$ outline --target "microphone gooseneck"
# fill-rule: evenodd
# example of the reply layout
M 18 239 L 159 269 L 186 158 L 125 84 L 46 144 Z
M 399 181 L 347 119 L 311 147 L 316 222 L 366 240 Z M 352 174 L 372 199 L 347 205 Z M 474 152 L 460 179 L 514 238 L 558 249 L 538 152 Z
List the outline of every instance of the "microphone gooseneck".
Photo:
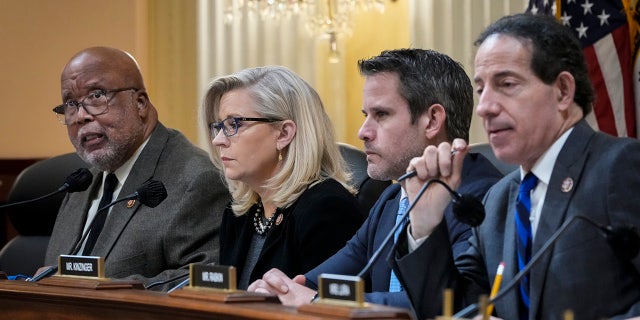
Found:
M 363 277 L 369 270 L 382 252 L 384 247 L 388 244 L 390 240 L 394 235 L 397 229 L 403 224 L 402 221 L 406 219 L 410 212 L 431 183 L 437 183 L 445 187 L 452 197 L 454 215 L 459 220 L 470 225 L 475 226 L 479 225 L 483 220 L 485 216 L 484 208 L 481 202 L 476 199 L 472 196 L 468 195 L 463 196 L 453 190 L 443 181 L 436 179 L 430 179 L 421 188 L 417 194 L 415 200 L 410 205 L 406 212 L 401 216 L 400 220 L 401 222 L 396 224 L 384 239 L 379 247 L 373 254 L 363 269 L 358 273 L 357 277 Z M 469 210 L 469 212 L 461 210 Z
M 93 176 L 89 170 L 85 168 L 80 168 L 68 176 L 65 180 L 64 184 L 59 188 L 55 191 L 37 198 L 7 204 L 0 206 L 0 209 L 15 206 L 29 203 L 39 201 L 51 197 L 59 193 L 64 192 L 70 193 L 82 191 L 86 190 L 92 182 Z
M 189 276 L 189 272 L 185 273 L 187 274 L 182 274 L 168 279 L 151 283 L 145 286 L 145 289 L 148 290 L 158 286 L 173 282 L 183 278 Z M 187 279 L 181 282 L 177 285 L 168 290 L 167 293 L 171 293 L 171 292 L 181 288 L 188 284 L 190 280 L 188 277 Z
M 187 278 L 174 287 L 167 291 L 167 293 L 170 293 L 176 290 L 183 288 L 189 284 L 190 280 L 191 279 Z
M 96 211 L 96 215 L 102 211 L 111 207 L 118 203 L 128 200 L 137 199 L 144 205 L 153 208 L 160 204 L 167 196 L 166 190 L 162 182 L 154 180 L 150 180 L 146 182 L 133 193 L 112 202 L 101 208 Z M 82 236 L 76 243 L 70 255 L 74 255 L 78 253 L 82 245 L 95 224 L 96 220 L 94 215 L 94 218 L 87 229 Z
M 492 304 L 500 299 L 514 287 L 519 284 L 520 280 L 525 276 L 547 251 L 554 245 L 556 240 L 567 230 L 569 226 L 579 219 L 581 219 L 596 227 L 602 231 L 613 251 L 616 256 L 621 259 L 626 261 L 634 258 L 640 250 L 640 236 L 634 226 L 628 225 L 617 227 L 605 226 L 586 216 L 580 215 L 575 215 L 566 220 L 561 226 L 545 243 L 536 253 L 522 270 L 521 269 L 506 286 L 498 292 L 494 298 L 489 300 L 487 304 Z M 479 310 L 479 304 L 471 304 L 454 315 L 453 318 L 464 318 Z

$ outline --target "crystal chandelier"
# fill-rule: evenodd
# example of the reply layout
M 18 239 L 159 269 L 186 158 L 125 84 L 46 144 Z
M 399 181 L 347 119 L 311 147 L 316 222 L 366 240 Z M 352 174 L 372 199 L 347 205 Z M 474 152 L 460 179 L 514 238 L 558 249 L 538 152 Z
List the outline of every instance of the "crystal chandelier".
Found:
M 338 35 L 350 36 L 353 28 L 353 17 L 356 12 L 376 10 L 383 13 L 386 0 L 227 0 L 225 15 L 225 21 L 229 23 L 242 16 L 242 12 L 245 6 L 248 16 L 257 16 L 264 20 L 271 20 L 288 19 L 294 16 L 299 16 L 311 34 L 322 36 L 329 36 L 330 62 L 338 62 L 339 54 L 337 47 L 337 39 Z

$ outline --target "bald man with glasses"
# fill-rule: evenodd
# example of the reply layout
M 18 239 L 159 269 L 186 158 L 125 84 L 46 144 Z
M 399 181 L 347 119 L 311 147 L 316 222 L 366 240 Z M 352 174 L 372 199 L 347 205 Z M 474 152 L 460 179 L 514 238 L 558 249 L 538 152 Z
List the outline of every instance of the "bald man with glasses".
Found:
M 230 199 L 219 172 L 213 165 L 205 152 L 191 144 L 180 132 L 165 127 L 158 119 L 158 113 L 148 97 L 138 64 L 130 54 L 115 48 L 93 47 L 81 51 L 72 57 L 63 70 L 61 76 L 62 103 L 53 109 L 59 121 L 65 125 L 71 142 L 82 159 L 93 167 L 94 181 L 86 191 L 69 194 L 62 203 L 48 248 L 45 261 L 46 265 L 56 265 L 59 254 L 74 254 L 74 246 L 86 232 L 94 242 L 87 240 L 80 242 L 77 254 L 99 256 L 105 258 L 105 273 L 108 278 L 140 280 L 156 289 L 170 288 L 177 282 L 187 276 L 189 263 L 216 263 L 218 255 L 217 231 L 225 205 Z M 98 211 L 100 199 L 104 193 L 111 193 L 111 200 L 133 193 L 147 180 L 160 180 L 167 188 L 168 198 L 153 209 L 136 202 L 120 203 L 107 210 Z M 115 176 L 114 188 L 104 191 L 103 186 L 107 176 Z M 103 219 L 101 223 L 91 223 L 95 219 Z

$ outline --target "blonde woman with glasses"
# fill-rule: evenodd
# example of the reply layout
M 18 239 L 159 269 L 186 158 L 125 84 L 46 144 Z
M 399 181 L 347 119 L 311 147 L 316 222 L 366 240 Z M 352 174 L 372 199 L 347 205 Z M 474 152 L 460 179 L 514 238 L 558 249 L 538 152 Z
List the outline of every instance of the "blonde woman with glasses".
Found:
M 290 276 L 305 273 L 342 248 L 363 222 L 364 216 L 353 194 L 354 190 L 349 184 L 349 176 L 335 140 L 332 126 L 317 92 L 300 77 L 285 67 L 269 66 L 248 69 L 215 79 L 206 93 L 202 114 L 210 136 L 212 160 L 224 174 L 233 199 L 223 216 L 220 233 L 220 264 L 236 266 L 238 274 L 238 288 L 243 289 L 272 268 L 278 268 Z

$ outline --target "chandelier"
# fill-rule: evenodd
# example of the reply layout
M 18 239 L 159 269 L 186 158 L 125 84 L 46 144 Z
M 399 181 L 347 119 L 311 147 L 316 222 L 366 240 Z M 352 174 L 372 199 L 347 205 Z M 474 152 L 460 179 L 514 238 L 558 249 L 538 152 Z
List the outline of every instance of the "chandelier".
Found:
M 353 17 L 356 12 L 376 10 L 383 13 L 386 0 L 227 0 L 225 15 L 225 22 L 230 23 L 235 19 L 242 18 L 242 13 L 245 8 L 248 16 L 257 16 L 264 20 L 272 20 L 289 19 L 294 16 L 299 16 L 311 34 L 319 36 L 328 36 L 330 52 L 328 61 L 336 63 L 339 59 L 337 40 L 338 36 L 351 36 L 353 28 Z

